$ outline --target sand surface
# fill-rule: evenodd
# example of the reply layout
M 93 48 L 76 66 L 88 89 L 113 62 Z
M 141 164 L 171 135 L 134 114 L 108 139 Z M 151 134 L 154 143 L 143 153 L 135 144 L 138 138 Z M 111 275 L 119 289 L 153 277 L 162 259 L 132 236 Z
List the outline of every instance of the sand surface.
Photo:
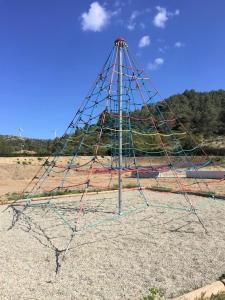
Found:
M 188 207 L 182 195 L 147 192 L 152 206 L 120 218 L 110 222 L 104 222 L 95 227 L 76 234 L 60 270 L 59 274 L 55 277 L 57 249 L 63 249 L 63 245 L 70 235 L 67 227 L 62 225 L 58 218 L 52 217 L 52 213 L 43 209 L 33 207 L 25 213 L 32 218 L 33 222 L 39 223 L 50 238 L 48 243 L 40 230 L 35 230 L 35 226 L 27 223 L 21 218 L 11 230 L 6 230 L 12 225 L 12 210 L 1 212 L 6 208 L 1 205 L 0 232 L 0 299 L 130 299 L 141 299 L 151 287 L 161 288 L 165 293 L 167 299 L 212 282 L 225 273 L 225 202 L 195 196 L 191 196 L 191 201 L 198 207 L 197 211 L 208 231 L 206 235 L 195 214 L 188 211 L 165 208 L 164 204 L 174 207 Z M 86 222 L 80 225 L 93 224 L 97 219 L 113 217 L 116 208 L 116 193 L 105 194 L 104 211 L 90 210 L 84 218 Z M 137 198 L 135 192 L 128 192 L 124 204 L 125 211 L 129 206 L 134 207 Z M 79 201 L 79 196 L 73 199 L 58 200 L 59 205 L 63 205 L 61 209 L 76 207 L 71 201 Z M 90 202 L 87 206 L 94 208 L 102 199 L 102 195 L 92 196 Z M 76 213 L 70 209 L 70 213 L 64 213 L 69 218 Z

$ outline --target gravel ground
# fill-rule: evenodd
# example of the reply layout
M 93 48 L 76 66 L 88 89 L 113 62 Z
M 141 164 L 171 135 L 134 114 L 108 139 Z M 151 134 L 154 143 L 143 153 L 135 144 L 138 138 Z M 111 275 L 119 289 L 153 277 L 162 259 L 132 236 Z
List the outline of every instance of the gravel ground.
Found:
M 152 192 L 147 192 L 151 205 L 147 209 L 139 210 L 127 216 L 117 218 L 112 222 L 102 222 L 96 227 L 91 227 L 97 220 L 115 218 L 115 200 L 117 195 L 113 193 L 88 197 L 85 214 L 80 223 L 80 229 L 85 227 L 89 229 L 76 233 L 57 276 L 55 273 L 57 262 L 61 262 L 63 252 L 69 240 L 71 232 L 68 226 L 62 226 L 62 220 L 55 216 L 54 209 L 35 207 L 25 210 L 12 229 L 8 230 L 12 223 L 13 210 L 4 211 L 4 206 L 0 206 L 0 265 L 0 299 L 137 299 L 141 299 L 151 287 L 159 287 L 165 292 L 166 300 L 217 280 L 225 271 L 225 202 L 195 196 L 191 196 L 191 200 L 198 209 L 197 211 L 209 233 L 206 234 L 196 215 L 185 210 L 172 209 L 185 207 L 186 203 L 182 195 Z M 77 197 L 54 201 L 60 212 L 60 216 L 65 217 L 72 225 L 79 202 Z M 140 207 L 142 199 L 137 197 L 137 192 L 127 192 L 124 201 L 124 209 Z M 173 208 L 164 207 L 168 205 Z

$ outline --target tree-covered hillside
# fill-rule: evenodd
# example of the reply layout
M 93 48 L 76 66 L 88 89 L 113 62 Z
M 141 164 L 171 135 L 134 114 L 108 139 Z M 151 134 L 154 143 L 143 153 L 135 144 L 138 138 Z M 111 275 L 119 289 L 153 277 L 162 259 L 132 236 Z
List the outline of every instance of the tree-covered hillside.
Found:
M 181 94 L 174 95 L 163 101 L 156 104 L 133 111 L 130 116 L 134 119 L 146 119 L 150 111 L 155 120 L 159 122 L 161 116 L 169 120 L 174 119 L 174 121 L 169 123 L 171 130 L 178 132 L 191 131 L 194 136 L 203 146 L 208 153 L 219 155 L 225 155 L 225 91 L 221 90 L 208 92 L 197 92 L 192 89 Z M 61 139 L 50 140 L 23 138 L 12 136 L 0 136 L 0 156 L 36 155 L 41 156 L 49 155 L 55 152 L 66 139 L 70 138 L 72 141 L 66 149 L 66 155 L 72 155 L 74 146 L 78 144 L 80 135 L 84 129 L 78 128 L 73 136 L 69 137 L 67 136 Z M 161 147 L 156 138 L 152 137 L 139 136 L 134 139 L 134 147 L 148 151 L 160 151 Z M 93 154 L 93 145 L 96 143 L 100 120 L 95 124 L 91 125 L 92 135 L 88 136 L 81 150 L 81 154 L 88 155 Z M 137 130 L 147 130 L 151 127 L 147 121 L 139 121 L 132 124 L 133 128 Z M 102 143 L 106 145 L 110 143 L 110 132 L 106 130 L 102 137 Z M 188 148 L 193 146 L 191 140 L 187 137 L 181 141 L 183 147 Z M 106 114 L 105 127 L 113 127 L 112 121 L 110 114 Z M 103 155 L 109 155 L 111 151 L 103 147 L 99 152 Z M 166 130 L 165 126 L 160 126 L 159 131 Z M 218 139 L 221 141 L 220 144 L 214 142 Z
M 186 128 L 196 134 L 202 135 L 206 137 L 225 134 L 225 91 L 221 90 L 208 92 L 197 92 L 194 90 L 190 90 L 183 93 L 184 94 L 179 94 L 169 97 L 166 101 L 169 105 L 172 111 L 174 111 Z M 165 114 L 168 110 L 168 105 L 162 102 L 160 105 Z
M 30 156 L 34 155 L 43 156 L 50 154 L 52 152 L 54 144 L 56 143 L 56 141 L 50 140 L 26 138 L 23 138 L 15 136 L 4 135 L 0 135 L 0 156 Z

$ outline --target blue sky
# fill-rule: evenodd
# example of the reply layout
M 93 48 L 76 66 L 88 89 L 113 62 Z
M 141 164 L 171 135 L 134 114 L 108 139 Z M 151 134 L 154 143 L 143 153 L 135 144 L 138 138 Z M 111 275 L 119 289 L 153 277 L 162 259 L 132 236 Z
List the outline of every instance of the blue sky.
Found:
M 120 1 L 54 0 L 0 0 L 0 95 L 1 111 L 0 134 L 18 134 L 18 128 L 22 127 L 24 136 L 46 138 L 53 137 L 53 131 L 57 129 L 57 135 L 62 134 L 98 73 L 116 37 L 121 35 L 127 40 L 129 47 L 136 56 L 140 64 L 152 78 L 164 97 L 189 89 L 194 89 L 202 91 L 225 88 L 225 0 L 219 0 L 124 0 Z

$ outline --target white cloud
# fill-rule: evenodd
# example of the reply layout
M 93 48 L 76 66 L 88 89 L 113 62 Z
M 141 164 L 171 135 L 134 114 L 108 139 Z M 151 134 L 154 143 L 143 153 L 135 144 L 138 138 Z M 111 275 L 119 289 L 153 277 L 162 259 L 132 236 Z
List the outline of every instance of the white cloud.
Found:
M 146 27 L 146 25 L 142 22 L 141 21 L 139 25 L 141 29 L 145 29 Z
M 137 18 L 140 17 L 140 16 L 150 12 L 152 10 L 148 9 L 143 9 L 145 10 L 134 10 L 131 14 L 128 20 L 127 29 L 131 31 L 135 29 L 137 25 L 138 26 L 142 29 L 145 29 L 146 28 L 146 24 L 143 21 L 137 22 Z
M 164 59 L 162 58 L 156 58 L 153 63 L 149 63 L 148 65 L 148 69 L 152 70 L 156 70 L 157 69 L 164 64 Z
M 158 50 L 159 52 L 164 53 L 168 50 L 169 47 L 166 45 L 159 47 Z
M 96 32 L 100 32 L 107 24 L 108 23 L 111 16 L 111 13 L 107 11 L 106 10 L 106 9 L 97 2 L 96 2 L 91 3 L 91 4 L 88 12 L 84 12 L 81 16 L 82 20 L 81 24 L 83 32 L 84 31 L 88 31 L 88 30 Z
M 156 10 L 158 11 L 153 20 L 153 24 L 157 27 L 161 28 L 165 28 L 166 24 L 166 23 L 170 17 L 178 16 L 180 14 L 180 10 L 178 9 L 177 9 L 173 12 L 168 12 L 166 8 L 158 6 L 156 6 Z
M 162 58 L 156 58 L 155 61 L 156 64 L 159 65 L 163 64 L 164 63 L 164 59 Z
M 183 47 L 186 45 L 183 43 L 178 41 L 178 43 L 177 41 L 174 45 L 174 47 L 179 48 Z
M 134 11 L 133 11 L 129 19 L 127 27 L 129 30 L 133 30 L 135 29 L 136 25 L 135 19 L 140 15 L 140 12 L 136 10 Z
M 168 19 L 168 14 L 166 8 L 165 8 L 158 6 L 156 8 L 158 12 L 155 16 L 153 20 L 153 24 L 157 27 L 164 28 L 165 26 L 165 24 Z
M 151 41 L 149 36 L 147 35 L 145 36 L 143 36 L 139 41 L 138 47 L 141 48 L 145 47 L 149 45 L 150 45 Z
M 119 8 L 118 9 L 111 12 L 108 12 L 109 18 L 112 17 L 117 16 L 121 13 L 122 9 L 121 7 Z
M 131 31 L 135 29 L 136 23 L 130 24 L 130 22 L 127 26 L 127 28 Z

